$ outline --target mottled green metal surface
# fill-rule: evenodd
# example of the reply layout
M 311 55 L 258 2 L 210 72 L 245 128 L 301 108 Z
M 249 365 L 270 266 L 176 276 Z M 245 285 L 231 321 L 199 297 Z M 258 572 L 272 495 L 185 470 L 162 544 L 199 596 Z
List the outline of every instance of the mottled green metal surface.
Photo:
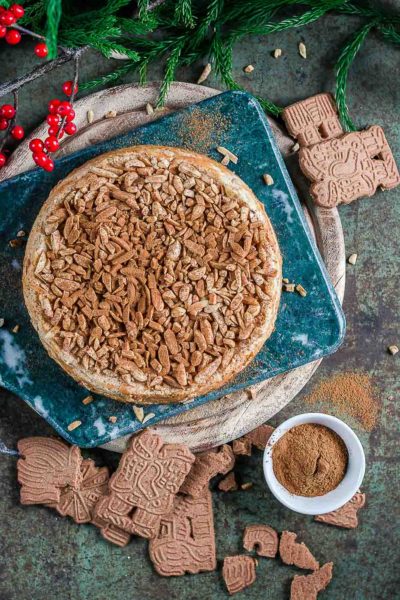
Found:
M 230 494 L 214 493 L 214 503 L 218 558 L 241 551 L 242 530 L 247 523 L 266 522 L 279 529 L 286 528 L 298 532 L 320 561 L 334 560 L 334 579 L 320 600 L 375 600 L 399 598 L 399 498 L 398 435 L 399 355 L 392 357 L 385 350 L 389 343 L 399 343 L 400 188 L 340 209 L 345 234 L 347 253 L 357 252 L 359 256 L 355 267 L 348 266 L 344 308 L 348 325 L 345 343 L 336 355 L 324 361 L 308 386 L 272 423 L 308 409 L 303 397 L 319 381 L 333 374 L 353 370 L 369 373 L 376 383 L 380 407 L 378 423 L 372 433 L 366 433 L 349 419 L 345 419 L 360 435 L 367 457 L 367 471 L 363 488 L 367 493 L 367 505 L 361 514 L 361 525 L 357 531 L 346 531 L 314 523 L 311 518 L 294 514 L 280 506 L 267 491 L 263 482 L 261 454 L 239 460 L 238 472 L 242 482 L 251 481 L 255 484 L 250 490 Z M 15 458 L 0 455 L 0 600 L 154 600 L 222 600 L 228 597 L 218 572 L 169 580 L 156 576 L 147 558 L 146 541 L 137 538 L 125 549 L 113 547 L 101 539 L 94 527 L 76 525 L 45 508 L 19 506 Z M 340 17 L 323 20 L 307 29 L 274 36 L 268 43 L 262 38 L 247 39 L 235 52 L 235 69 L 239 79 L 252 93 L 263 93 L 283 105 L 318 92 L 332 89 L 332 66 L 341 46 L 357 24 L 355 20 Z M 359 127 L 374 123 L 382 125 L 396 156 L 400 157 L 399 51 L 372 35 L 356 60 L 350 76 L 350 107 L 354 118 Z M 51 433 L 51 429 L 20 400 L 0 390 L 0 438 L 12 448 L 21 436 Z M 289 596 L 290 579 L 297 570 L 268 559 L 260 559 L 255 585 L 236 597 L 251 600 L 283 600 Z M 34 83 L 23 92 L 21 102 L 22 123 L 32 128 L 45 116 L 45 99 L 56 95 L 61 81 L 71 76 L 71 68 L 65 67 L 45 81 Z M 1 80 L 27 70 L 34 60 L 28 45 L 3 51 Z M 96 55 L 85 57 L 81 77 L 87 78 L 108 68 Z M 297 42 L 306 41 L 309 59 L 305 61 L 297 55 Z M 91 455 L 109 464 L 116 457 L 104 451 L 94 451 Z M 180 79 L 194 81 L 201 68 L 180 74 Z M 269 54 L 274 47 L 281 47 L 285 55 L 276 61 Z M 242 75 L 241 68 L 251 62 L 256 68 L 251 75 Z

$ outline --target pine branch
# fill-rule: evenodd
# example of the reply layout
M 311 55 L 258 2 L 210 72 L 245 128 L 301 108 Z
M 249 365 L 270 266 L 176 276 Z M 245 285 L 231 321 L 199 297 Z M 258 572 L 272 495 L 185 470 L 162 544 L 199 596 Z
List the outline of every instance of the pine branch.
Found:
M 176 3 L 174 17 L 177 23 L 189 28 L 193 28 L 195 26 L 195 22 L 192 11 L 192 0 L 177 0 Z
M 376 21 L 373 20 L 362 27 L 343 49 L 336 64 L 336 101 L 340 117 L 344 126 L 346 131 L 355 131 L 356 128 L 349 115 L 346 98 L 347 86 L 347 81 L 350 67 L 357 53 L 371 29 L 376 25 Z
M 175 74 L 176 69 L 179 63 L 180 56 L 184 46 L 186 40 L 182 40 L 172 49 L 166 64 L 166 67 L 163 81 L 160 88 L 159 97 L 156 106 L 157 108 L 163 106 L 165 102 L 170 86 L 174 80 Z
M 48 55 L 49 59 L 55 59 L 57 55 L 57 48 L 58 32 L 62 11 L 61 0 L 47 0 L 47 18 L 46 39 L 48 50 Z

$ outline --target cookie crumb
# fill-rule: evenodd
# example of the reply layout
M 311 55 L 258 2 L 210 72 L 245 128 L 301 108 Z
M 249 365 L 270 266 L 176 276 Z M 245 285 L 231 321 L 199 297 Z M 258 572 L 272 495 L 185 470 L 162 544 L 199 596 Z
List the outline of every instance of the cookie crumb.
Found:
M 25 237 L 26 236 L 26 232 L 23 230 L 19 230 L 17 234 L 17 238 Z
M 218 489 L 224 492 L 236 491 L 238 488 L 237 482 L 236 481 L 235 474 L 232 470 L 228 475 L 221 480 L 218 485 Z
M 267 174 L 263 174 L 263 179 L 265 184 L 269 186 L 273 185 L 274 184 L 274 180 L 271 175 Z
M 18 333 L 20 329 L 20 325 L 16 324 L 18 325 L 16 325 L 12 328 L 12 332 L 14 333 Z
M 221 163 L 223 166 L 227 166 L 229 164 L 230 160 L 228 156 L 226 154 L 221 161 Z
M 75 420 L 68 425 L 67 429 L 68 431 L 72 431 L 81 426 L 82 422 L 79 420 Z
M 110 416 L 108 420 L 113 424 L 115 424 L 117 421 L 117 417 L 115 416 Z
M 200 84 L 204 82 L 209 76 L 212 70 L 211 64 L 209 63 L 207 63 L 200 75 L 197 81 L 197 84 Z
M 307 59 L 307 49 L 304 43 L 302 42 L 300 42 L 298 46 L 298 50 L 300 55 L 303 59 Z
M 396 355 L 399 351 L 399 349 L 397 345 L 392 345 L 388 346 L 388 352 L 392 355 Z
M 352 265 L 355 265 L 357 260 L 358 255 L 355 252 L 348 257 L 348 263 Z
M 295 284 L 293 283 L 285 283 L 283 286 L 283 290 L 287 292 L 293 293 L 295 290 Z
M 108 111 L 105 115 L 105 118 L 115 118 L 117 115 L 117 111 L 113 110 Z
M 273 57 L 276 59 L 282 56 L 282 49 L 280 48 L 276 48 L 273 52 Z

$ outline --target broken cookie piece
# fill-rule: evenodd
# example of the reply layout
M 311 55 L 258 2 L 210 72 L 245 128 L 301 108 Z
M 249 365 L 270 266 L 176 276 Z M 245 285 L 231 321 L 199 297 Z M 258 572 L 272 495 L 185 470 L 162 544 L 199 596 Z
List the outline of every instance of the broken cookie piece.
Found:
M 233 468 L 235 463 L 235 458 L 232 450 L 230 446 L 224 445 L 217 451 L 212 450 L 198 454 L 194 463 L 179 492 L 196 497 L 202 496 L 205 489 L 208 489 L 209 481 L 218 474 L 225 474 Z
M 235 455 L 251 455 L 251 450 L 253 445 L 260 450 L 264 450 L 270 437 L 275 429 L 271 425 L 263 424 L 252 431 L 233 441 L 232 447 Z
M 278 549 L 278 534 L 271 526 L 259 524 L 261 525 L 251 525 L 246 527 L 245 530 L 243 540 L 243 545 L 246 550 L 251 551 L 255 549 L 259 556 L 273 558 L 276 556 Z
M 176 495 L 196 458 L 186 446 L 178 444 L 165 444 L 159 436 L 147 430 L 133 437 L 121 459 L 117 470 L 110 479 L 108 494 L 99 500 L 94 510 L 94 522 L 101 528 L 102 536 L 114 543 L 126 544 L 127 534 L 136 534 L 150 539 L 158 534 L 161 517 L 171 512 Z
M 100 497 L 106 494 L 108 490 L 109 472 L 107 467 L 97 467 L 93 460 L 86 459 L 82 461 L 81 470 L 82 480 L 78 486 L 68 486 L 62 489 L 59 502 L 48 506 L 57 510 L 58 513 L 63 516 L 70 516 L 77 523 L 86 523 L 92 521 L 94 509 Z
M 318 593 L 326 588 L 332 579 L 332 573 L 333 563 L 331 562 L 325 564 L 319 569 L 308 575 L 295 576 L 291 585 L 290 600 L 316 600 Z
M 364 507 L 366 498 L 365 494 L 358 492 L 342 507 L 329 513 L 315 516 L 315 521 L 343 528 L 353 529 L 358 526 L 358 510 Z
M 51 504 L 60 502 L 62 489 L 68 486 L 75 487 L 79 486 L 82 480 L 81 468 L 82 460 L 80 449 L 76 446 L 70 446 L 57 439 L 41 437 L 31 437 L 23 439 L 18 442 L 18 450 L 21 457 L 17 462 L 18 480 L 21 485 L 20 498 L 21 503 L 26 505 L 37 504 Z
M 288 130 L 289 134 L 297 139 L 300 146 L 310 146 L 328 139 L 336 138 L 343 134 L 343 129 L 339 119 L 335 102 L 331 94 L 327 93 L 322 93 L 295 103 L 285 108 L 282 112 L 282 117 Z
M 149 554 L 156 570 L 162 576 L 178 576 L 187 573 L 194 574 L 203 571 L 211 571 L 216 569 L 216 560 L 215 539 L 211 492 L 206 489 L 198 499 L 190 496 L 177 495 L 174 509 L 171 514 L 162 518 L 158 535 L 149 542 Z
M 256 578 L 256 560 L 252 557 L 241 555 L 237 555 L 224 558 L 222 574 L 227 588 L 230 595 L 232 595 L 243 590 L 253 584 Z
M 305 544 L 296 542 L 297 536 L 294 532 L 284 531 L 281 535 L 279 547 L 279 553 L 283 562 L 288 565 L 294 565 L 300 568 L 305 569 L 315 570 L 319 568 L 319 564 Z
M 228 474 L 228 475 L 219 482 L 218 487 L 221 491 L 227 492 L 232 491 L 236 491 L 238 488 L 234 472 L 233 471 L 229 473 Z

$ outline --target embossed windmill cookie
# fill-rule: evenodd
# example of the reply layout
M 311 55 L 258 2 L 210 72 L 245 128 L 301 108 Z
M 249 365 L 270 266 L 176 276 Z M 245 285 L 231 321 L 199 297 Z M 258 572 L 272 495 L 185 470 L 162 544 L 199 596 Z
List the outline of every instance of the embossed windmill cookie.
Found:
M 319 569 L 308 575 L 295 576 L 291 585 L 290 600 L 316 600 L 317 598 L 318 592 L 323 591 L 329 584 L 332 578 L 332 573 L 333 563 L 331 562 L 325 564 Z
M 18 480 L 21 485 L 20 500 L 22 504 L 52 504 L 60 502 L 61 490 L 67 486 L 77 487 L 82 479 L 81 469 L 82 457 L 79 448 L 75 446 L 70 446 L 57 439 L 41 437 L 31 437 L 23 439 L 18 442 L 18 450 L 21 456 L 17 463 Z
M 322 522 L 322 523 L 332 525 L 343 528 L 353 529 L 358 526 L 358 510 L 364 507 L 366 498 L 365 494 L 358 492 L 342 507 L 329 513 L 315 516 L 315 521 Z
M 100 499 L 95 509 L 94 520 L 101 529 L 103 536 L 110 541 L 124 545 L 128 537 L 121 533 L 135 534 L 148 538 L 154 537 L 158 533 L 161 516 L 171 512 L 175 497 L 195 458 L 186 446 L 175 444 L 165 444 L 159 436 L 147 430 L 132 439 L 122 457 L 117 470 L 110 479 L 108 495 Z
M 305 569 L 315 570 L 319 568 L 319 564 L 305 544 L 296 542 L 297 536 L 294 532 L 282 531 L 279 547 L 280 556 L 283 562 L 288 565 L 294 565 L 300 568 Z
M 400 182 L 400 176 L 391 150 L 387 142 L 382 128 L 378 126 L 373 126 L 363 131 L 348 133 L 337 139 L 326 141 L 308 148 L 302 148 L 299 153 L 299 161 L 301 169 L 306 176 L 313 182 L 310 188 L 310 192 L 316 204 L 324 207 L 331 208 L 341 204 L 347 204 L 359 198 L 373 195 L 379 186 L 383 191 L 396 187 Z
M 273 528 L 267 525 L 258 524 L 247 526 L 245 529 L 243 540 L 243 545 L 246 550 L 251 551 L 255 549 L 259 556 L 273 558 L 276 556 L 278 549 L 278 534 Z
M 256 578 L 256 562 L 253 557 L 242 555 L 228 556 L 224 559 L 222 572 L 225 583 L 229 593 L 232 595 L 243 590 L 253 584 Z
M 181 493 L 187 494 L 197 498 L 202 495 L 205 489 L 208 489 L 209 481 L 218 474 L 225 474 L 233 468 L 235 463 L 235 458 L 230 446 L 224 445 L 216 452 L 212 450 L 197 455 L 194 464 L 180 489 Z
M 173 512 L 169 515 L 162 517 L 158 535 L 149 541 L 149 554 L 156 570 L 161 576 L 178 576 L 187 573 L 193 574 L 198 572 L 216 570 L 216 553 L 211 492 L 205 489 L 201 497 L 195 498 L 188 496 L 178 495 Z
M 282 113 L 282 117 L 289 133 L 298 140 L 300 146 L 311 146 L 325 140 L 335 138 L 344 133 L 339 119 L 335 102 L 331 94 L 324 93 L 316 95 L 294 104 L 284 109 Z
M 81 468 L 82 480 L 79 485 L 74 487 L 68 486 L 62 489 L 59 502 L 51 506 L 57 510 L 63 516 L 71 516 L 76 523 L 86 523 L 92 521 L 94 509 L 100 497 L 106 494 L 108 490 L 109 472 L 107 467 L 97 467 L 92 459 L 83 460 Z

